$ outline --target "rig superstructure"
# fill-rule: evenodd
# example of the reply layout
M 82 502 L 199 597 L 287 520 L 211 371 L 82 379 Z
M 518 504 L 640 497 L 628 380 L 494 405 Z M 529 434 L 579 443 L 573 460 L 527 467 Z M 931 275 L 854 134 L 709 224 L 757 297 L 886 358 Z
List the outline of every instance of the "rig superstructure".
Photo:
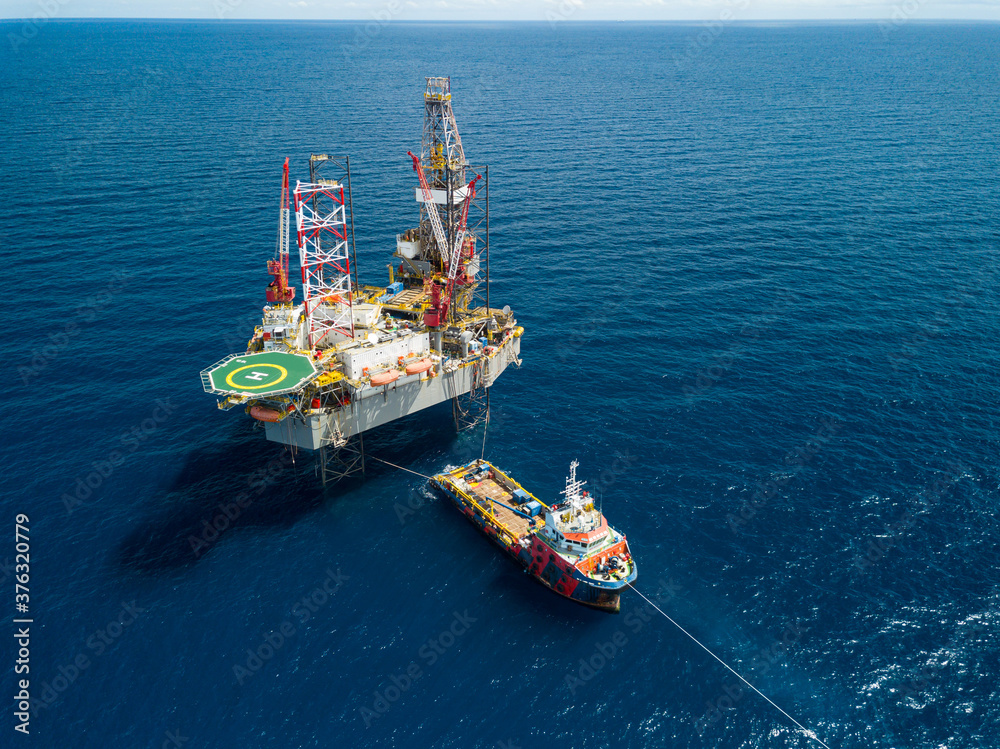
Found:
M 201 373 L 204 390 L 220 397 L 219 408 L 241 407 L 262 425 L 269 440 L 318 452 L 317 466 L 324 482 L 364 469 L 363 432 L 450 399 L 457 428 L 462 429 L 481 423 L 489 410 L 489 388 L 510 363 L 519 363 L 521 329 L 508 307 L 492 308 L 489 296 L 489 169 L 468 164 L 451 105 L 450 78 L 428 77 L 424 94 L 424 125 L 420 156 L 409 153 L 418 181 L 414 195 L 420 207 L 419 225 L 398 234 L 387 286 L 360 285 L 357 280 L 349 159 L 314 153 L 309 159 L 309 180 L 290 189 L 287 158 L 284 168 L 276 257 L 266 265 L 273 278 L 266 291 L 267 305 L 245 353 L 231 355 Z M 289 222 L 294 210 L 303 299 L 295 303 L 295 289 L 289 286 Z

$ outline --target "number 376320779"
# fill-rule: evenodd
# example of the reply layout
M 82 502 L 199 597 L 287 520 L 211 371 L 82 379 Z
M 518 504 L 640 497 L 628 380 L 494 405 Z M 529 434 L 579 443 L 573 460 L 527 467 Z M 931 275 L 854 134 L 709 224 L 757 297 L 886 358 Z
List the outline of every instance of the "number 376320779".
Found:
M 15 575 L 16 585 L 15 590 L 19 613 L 25 613 L 29 601 L 29 587 L 28 589 L 30 566 L 30 551 L 28 531 L 29 518 L 23 514 L 18 514 L 16 518 L 15 537 L 16 546 Z

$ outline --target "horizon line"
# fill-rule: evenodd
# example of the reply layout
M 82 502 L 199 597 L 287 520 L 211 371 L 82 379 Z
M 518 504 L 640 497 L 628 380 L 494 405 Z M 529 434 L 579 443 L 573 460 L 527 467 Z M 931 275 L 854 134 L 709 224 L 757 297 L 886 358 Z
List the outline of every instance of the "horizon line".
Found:
M 282 23 L 343 23 L 347 24 L 376 23 L 380 25 L 435 24 L 506 24 L 551 25 L 550 21 L 535 19 L 438 19 L 432 18 L 379 20 L 371 18 L 227 18 L 194 17 L 124 16 L 82 16 L 78 17 L 45 19 L 47 23 L 58 23 L 88 21 L 150 21 L 173 22 L 203 22 L 216 24 L 277 22 Z M 800 17 L 774 18 L 730 19 L 725 21 L 726 25 L 775 24 L 799 23 L 804 24 L 846 24 L 871 25 L 883 22 L 888 19 L 876 18 L 804 18 Z M 559 21 L 559 25 L 611 25 L 623 23 L 644 24 L 667 24 L 690 25 L 716 22 L 720 19 L 708 17 L 701 19 L 649 19 L 635 18 L 613 19 L 567 19 Z M 935 24 L 943 22 L 957 24 L 1000 24 L 1000 19 L 984 18 L 966 18 L 941 16 L 929 18 L 909 18 L 906 23 L 921 25 Z M 0 23 L 30 21 L 27 17 L 0 16 Z

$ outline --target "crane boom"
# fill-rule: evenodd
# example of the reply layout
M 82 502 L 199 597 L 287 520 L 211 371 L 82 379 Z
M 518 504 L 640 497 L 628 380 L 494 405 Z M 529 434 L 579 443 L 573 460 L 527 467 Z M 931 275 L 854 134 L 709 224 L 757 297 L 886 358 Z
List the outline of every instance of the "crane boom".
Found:
M 283 174 L 281 204 L 281 211 L 279 229 L 278 247 L 285 275 L 287 281 L 289 266 L 289 218 L 290 214 L 289 201 L 289 158 L 286 157 L 283 167 Z
M 466 236 L 469 207 L 475 196 L 475 183 L 480 179 L 481 175 L 477 175 L 469 183 L 467 187 L 467 191 L 462 210 L 454 245 L 449 261 L 448 274 L 449 285 L 453 282 L 457 275 L 457 271 L 460 264 L 462 247 Z
M 296 291 L 288 285 L 289 263 L 289 253 L 288 249 L 289 235 L 289 161 L 287 156 L 284 163 L 278 234 L 276 245 L 276 259 L 267 262 L 268 271 L 274 278 L 267 290 L 267 301 L 272 302 L 283 303 L 292 301 Z
M 407 152 L 413 161 L 413 169 L 418 175 L 425 203 L 426 203 L 428 215 L 431 221 L 435 237 L 442 254 L 447 251 L 448 245 L 440 218 L 422 167 L 421 167 L 419 158 L 411 152 Z

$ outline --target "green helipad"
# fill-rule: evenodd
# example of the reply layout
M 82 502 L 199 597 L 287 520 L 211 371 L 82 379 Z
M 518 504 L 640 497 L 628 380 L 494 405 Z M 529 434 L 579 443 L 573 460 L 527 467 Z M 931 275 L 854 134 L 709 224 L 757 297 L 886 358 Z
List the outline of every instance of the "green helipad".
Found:
M 207 392 L 262 396 L 276 395 L 296 390 L 317 375 L 319 370 L 308 355 L 274 351 L 230 356 L 202 372 L 203 384 Z

